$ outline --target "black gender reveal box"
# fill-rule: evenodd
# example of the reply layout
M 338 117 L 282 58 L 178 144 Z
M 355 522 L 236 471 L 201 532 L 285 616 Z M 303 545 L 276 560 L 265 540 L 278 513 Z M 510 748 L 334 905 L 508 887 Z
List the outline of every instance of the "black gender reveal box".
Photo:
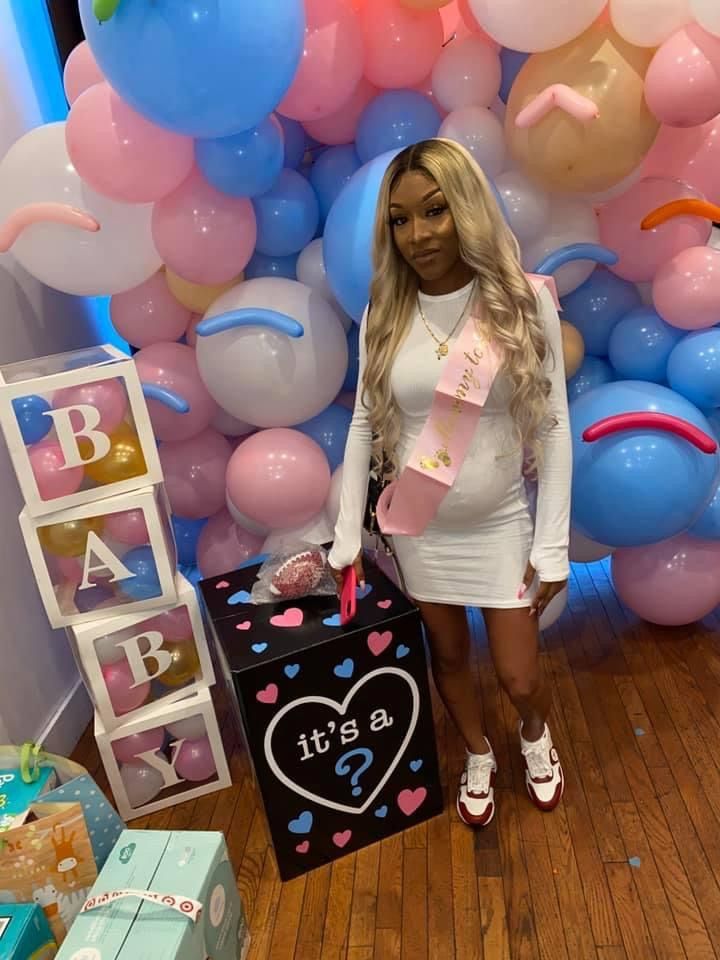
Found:
M 346 628 L 340 627 L 337 598 L 326 597 L 256 606 L 248 601 L 258 569 L 257 565 L 203 581 L 200 585 L 212 625 L 221 661 L 237 702 L 244 733 L 264 803 L 281 878 L 285 881 L 435 816 L 443 807 L 425 653 L 419 613 L 375 565 L 366 563 L 366 591 L 358 591 L 357 618 Z

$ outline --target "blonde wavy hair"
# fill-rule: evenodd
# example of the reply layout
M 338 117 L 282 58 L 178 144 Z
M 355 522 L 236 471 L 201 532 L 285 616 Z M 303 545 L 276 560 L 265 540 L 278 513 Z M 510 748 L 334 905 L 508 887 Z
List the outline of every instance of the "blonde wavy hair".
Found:
M 374 274 L 371 286 L 371 309 L 368 317 L 366 340 L 367 359 L 361 390 L 373 435 L 373 469 L 380 475 L 390 476 L 397 468 L 393 455 L 399 438 L 399 421 L 389 381 L 393 363 L 409 329 L 417 304 L 419 277 L 399 253 L 394 241 L 389 210 L 391 194 L 400 177 L 408 171 L 420 171 L 436 183 L 443 193 L 457 230 L 461 259 L 476 273 L 475 298 L 485 330 L 504 354 L 504 366 L 512 385 L 510 408 L 530 469 L 536 467 L 541 454 L 541 434 L 546 423 L 550 383 L 542 368 L 548 348 L 535 294 L 519 262 L 519 247 L 505 220 L 488 180 L 467 149 L 452 141 L 438 138 L 420 142 L 404 150 L 391 161 L 381 185 L 374 229 Z

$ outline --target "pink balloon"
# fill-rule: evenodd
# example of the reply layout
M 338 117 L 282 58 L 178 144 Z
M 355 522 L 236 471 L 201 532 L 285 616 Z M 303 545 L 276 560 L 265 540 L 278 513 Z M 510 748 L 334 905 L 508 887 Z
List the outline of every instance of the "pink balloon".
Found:
M 104 523 L 104 532 L 111 539 L 123 544 L 134 546 L 148 544 L 150 539 L 144 511 L 139 508 L 106 515 Z
M 92 86 L 80 95 L 72 107 L 66 123 L 66 142 L 69 155 L 79 175 L 96 191 L 115 200 L 132 203 L 147 203 L 157 201 L 175 190 L 189 175 L 194 163 L 194 141 L 157 126 L 130 108 L 107 83 L 103 82 Z
M 102 668 L 102 673 L 112 707 L 116 715 L 124 715 L 142 706 L 148 700 L 151 690 L 150 682 L 146 681 L 134 686 L 134 678 L 128 662 L 124 660 L 117 663 L 108 665 Z
M 151 751 L 160 750 L 164 744 L 165 736 L 165 728 L 159 727 L 133 734 L 113 741 L 112 749 L 117 761 L 121 763 L 133 762 L 139 754 Z
M 140 285 L 127 291 L 113 296 L 110 301 L 110 318 L 117 332 L 133 346 L 140 348 L 165 341 L 176 341 L 183 335 L 190 321 L 191 312 L 176 300 L 170 291 L 166 279 L 165 272 L 161 270 Z
M 351 96 L 362 76 L 364 55 L 362 35 L 358 16 L 345 0 L 305 0 L 306 28 L 303 56 L 292 83 L 277 109 L 282 115 L 301 121 L 317 119 L 333 113 Z
M 96 61 L 87 41 L 82 41 L 72 51 L 66 62 L 64 72 L 64 88 L 68 103 L 72 105 L 79 96 L 90 87 L 104 81 L 104 77 Z
M 328 495 L 331 475 L 327 459 L 321 448 L 312 440 L 298 431 L 287 429 L 268 429 L 253 435 L 241 444 L 233 454 L 227 470 L 227 493 L 233 505 L 253 522 L 278 530 L 299 527 L 320 512 Z
M 206 181 L 196 169 L 176 190 L 155 205 L 152 218 L 153 239 L 163 260 L 172 271 L 187 281 L 202 285 L 223 284 L 237 277 L 249 261 L 255 248 L 257 229 L 254 209 L 250 200 L 223 195 Z
M 412 88 L 427 97 L 435 107 L 443 120 L 448 115 L 448 111 L 439 103 L 435 96 L 433 86 L 433 80 L 432 73 Z
M 65 457 L 61 448 L 57 441 L 45 440 L 28 448 L 29 463 L 37 484 L 40 498 L 46 502 L 70 495 L 78 491 L 84 480 L 84 470 L 82 466 L 65 468 Z
M 444 43 L 449 43 L 452 39 L 459 40 L 471 35 L 473 31 L 471 27 L 466 22 L 461 12 L 459 2 L 454 1 L 440 8 L 440 14 L 442 19 L 444 32 Z
M 690 185 L 712 202 L 720 202 L 720 115 L 702 126 L 686 129 L 662 126 L 656 139 L 644 162 L 642 174 L 646 177 L 660 177 L 678 180 Z
M 204 430 L 209 424 L 217 411 L 217 405 L 208 392 L 200 377 L 194 350 L 186 345 L 175 343 L 159 343 L 142 348 L 134 357 L 141 382 L 154 384 L 174 392 L 188 402 L 190 409 L 186 414 L 173 411 L 157 400 L 149 399 L 147 404 L 156 437 L 162 441 L 179 441 L 189 439 Z
M 123 420 L 128 408 L 128 397 L 123 382 L 117 379 L 106 379 L 64 388 L 55 392 L 52 399 L 52 405 L 55 410 L 76 405 L 88 405 L 95 408 L 100 415 L 99 428 L 109 433 L 113 432 Z M 69 416 L 74 429 L 79 430 L 84 424 L 84 419 L 80 411 L 72 411 Z
M 153 618 L 138 625 L 139 629 L 146 631 L 156 630 L 162 634 L 165 640 L 172 642 L 180 642 L 193 637 L 192 623 L 186 606 L 180 606 L 164 612 Z
M 687 625 L 709 614 L 720 602 L 720 542 L 699 540 L 684 533 L 677 537 L 647 546 L 617 549 L 612 557 L 612 574 L 615 587 L 623 603 L 643 619 L 655 624 L 671 626 Z
M 79 557 L 48 557 L 52 562 L 52 566 L 56 569 L 58 578 L 52 577 L 54 583 L 65 582 L 79 585 L 83 579 L 83 565 Z
M 413 87 L 429 74 L 442 49 L 444 34 L 443 22 L 438 10 L 421 12 L 405 8 L 396 0 L 366 0 L 361 16 L 365 40 L 365 75 L 370 82 L 381 88 Z
M 698 197 L 697 191 L 675 181 L 658 179 L 643 179 L 622 195 L 607 202 L 599 210 L 598 218 L 601 242 L 619 255 L 619 262 L 609 269 L 620 277 L 636 282 L 651 281 L 659 266 L 687 247 L 705 244 L 711 232 L 711 224 L 697 217 L 686 216 L 674 218 L 651 230 L 642 231 L 640 225 L 644 217 L 660 206 L 671 201 Z
M 686 248 L 660 267 L 653 282 L 652 292 L 655 309 L 668 324 L 684 330 L 697 330 L 714 326 L 720 318 L 720 251 L 704 246 Z
M 354 142 L 358 122 L 365 108 L 374 98 L 378 92 L 376 87 L 363 77 L 349 98 L 334 112 L 316 120 L 306 121 L 303 125 L 309 135 L 323 144 L 334 145 L 340 145 Z
M 228 441 L 215 430 L 209 428 L 187 440 L 162 444 L 159 449 L 159 456 L 164 475 L 167 494 L 174 514 L 181 517 L 199 519 L 209 516 L 221 509 L 225 502 L 225 475 L 232 452 Z
M 184 741 L 177 752 L 175 768 L 180 777 L 191 782 L 201 782 L 216 776 L 216 764 L 211 745 L 208 737 L 204 737 L 198 740 L 188 740 Z
M 204 315 L 200 314 L 192 313 L 186 327 L 185 333 L 186 343 L 193 348 L 196 346 L 197 339 L 196 328 L 199 322 L 204 319 Z
M 204 578 L 216 576 L 236 569 L 247 560 L 261 553 L 264 537 L 252 534 L 237 525 L 227 509 L 224 508 L 211 517 L 201 532 L 197 543 L 197 565 Z
M 645 76 L 645 98 L 650 109 L 661 122 L 680 127 L 692 127 L 709 121 L 720 112 L 720 37 L 715 37 L 694 23 L 681 28 L 666 40 L 655 53 Z

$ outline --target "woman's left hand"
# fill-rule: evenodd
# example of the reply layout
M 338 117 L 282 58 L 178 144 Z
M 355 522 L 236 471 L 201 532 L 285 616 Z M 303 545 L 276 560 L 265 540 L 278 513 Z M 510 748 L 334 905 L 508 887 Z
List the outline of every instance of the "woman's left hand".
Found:
M 531 616 L 536 616 L 540 618 L 547 607 L 550 603 L 567 585 L 567 580 L 552 582 L 541 581 L 532 602 L 529 612 Z M 528 563 L 523 581 L 526 590 L 529 588 L 536 576 L 536 572 L 532 564 Z

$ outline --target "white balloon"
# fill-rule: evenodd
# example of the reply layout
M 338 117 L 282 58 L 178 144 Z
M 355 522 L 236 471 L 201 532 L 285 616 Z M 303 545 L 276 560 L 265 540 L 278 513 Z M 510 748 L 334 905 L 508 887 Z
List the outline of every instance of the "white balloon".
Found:
M 451 112 L 444 120 L 437 136 L 450 139 L 463 145 L 469 150 L 487 176 L 494 179 L 503 171 L 505 164 L 506 150 L 503 125 L 495 114 L 488 107 L 465 106 Z
M 340 510 L 340 501 L 342 488 L 343 474 L 343 466 L 341 463 L 334 472 L 331 479 L 330 487 L 325 507 L 330 522 L 333 528 L 336 526 Z
M 715 0 L 690 0 L 690 12 L 699 25 L 708 32 L 720 37 L 720 4 Z
M 196 715 L 167 724 L 166 728 L 174 740 L 197 740 L 207 736 L 207 729 L 204 717 L 201 715 Z
M 101 666 L 106 666 L 117 663 L 125 658 L 124 648 L 118 644 L 127 637 L 118 633 L 114 633 L 96 638 L 93 643 L 96 657 Z
M 211 422 L 211 426 L 226 437 L 238 437 L 248 435 L 254 431 L 254 426 L 238 419 L 229 414 L 223 409 L 219 409 Z
M 456 40 L 445 47 L 435 64 L 432 72 L 431 85 L 435 99 L 448 112 L 467 106 L 477 106 L 490 107 L 497 95 L 500 87 L 501 69 L 498 53 L 484 40 L 478 36 L 472 35 L 462 40 Z
M 296 264 L 296 275 L 298 281 L 308 286 L 322 296 L 336 311 L 346 333 L 350 330 L 353 322 L 352 318 L 344 312 L 333 294 L 328 281 L 323 257 L 322 238 L 317 238 L 309 243 L 300 254 Z
M 307 543 L 315 545 L 325 545 L 333 540 L 333 529 L 325 509 L 321 512 L 300 527 L 289 529 L 272 531 L 266 539 L 261 549 L 261 553 L 273 553 L 292 548 L 297 543 Z
M 128 290 L 145 281 L 161 267 L 162 263 L 153 241 L 151 230 L 152 204 L 137 205 L 116 202 L 93 191 L 79 177 L 68 156 L 65 141 L 65 123 L 51 123 L 30 131 L 12 146 L 0 164 L 0 225 L 15 211 L 28 204 L 50 201 L 69 205 L 90 215 L 100 224 L 100 231 L 93 233 L 75 227 L 49 222 L 34 223 L 22 232 L 12 247 L 12 254 L 28 273 L 47 285 L 67 293 L 84 296 L 110 295 Z
M 688 23 L 692 18 L 688 0 L 610 0 L 610 14 L 613 25 L 617 31 L 625 40 L 634 45 L 644 47 L 657 47 L 681 27 Z M 717 0 L 708 1 L 717 9 Z
M 549 218 L 541 235 L 530 243 L 522 245 L 523 265 L 527 271 L 534 272 L 537 266 L 546 256 L 560 248 L 574 243 L 599 243 L 599 233 L 597 219 L 591 204 L 584 200 L 577 198 L 555 196 L 551 202 Z M 554 273 L 559 295 L 564 296 L 576 289 L 588 278 L 597 265 L 591 261 L 580 260 L 562 266 Z
M 601 544 L 594 541 L 577 531 L 571 528 L 570 536 L 569 555 L 571 562 L 582 563 L 592 563 L 610 556 L 614 551 L 614 547 Z
M 503 172 L 495 181 L 495 185 L 502 198 L 511 229 L 521 243 L 526 243 L 535 239 L 545 227 L 550 213 L 550 197 L 544 190 L 519 171 Z
M 282 278 L 257 278 L 242 283 L 219 297 L 206 313 L 206 319 L 243 308 L 264 308 L 288 315 L 304 326 L 304 335 L 297 339 L 260 325 L 233 329 L 211 336 L 197 338 L 196 349 L 200 374 L 208 390 L 219 405 L 232 416 L 260 427 L 289 427 L 306 421 L 323 411 L 338 395 L 346 374 L 348 363 L 347 337 L 337 313 L 322 296 L 303 283 Z
M 128 763 L 122 764 L 119 769 L 120 778 L 124 786 L 130 807 L 135 810 L 148 804 L 161 792 L 165 785 L 162 774 L 152 766 L 140 760 L 135 760 Z
M 539 627 L 540 631 L 547 629 L 553 625 L 560 617 L 566 608 L 568 599 L 568 588 L 566 587 L 552 599 L 542 614 L 539 621 Z
M 249 533 L 258 536 L 262 536 L 266 537 L 270 532 L 270 528 L 256 522 L 237 509 L 230 497 L 226 493 L 226 505 L 228 510 L 236 524 Z
M 555 48 L 573 39 L 589 27 L 605 8 L 606 0 L 469 0 L 470 9 L 481 27 L 501 45 L 517 51 L 536 52 Z
M 643 178 L 643 166 L 642 164 L 622 180 L 603 191 L 596 193 L 587 193 L 578 194 L 581 198 L 589 201 L 596 205 L 607 202 L 620 196 Z

